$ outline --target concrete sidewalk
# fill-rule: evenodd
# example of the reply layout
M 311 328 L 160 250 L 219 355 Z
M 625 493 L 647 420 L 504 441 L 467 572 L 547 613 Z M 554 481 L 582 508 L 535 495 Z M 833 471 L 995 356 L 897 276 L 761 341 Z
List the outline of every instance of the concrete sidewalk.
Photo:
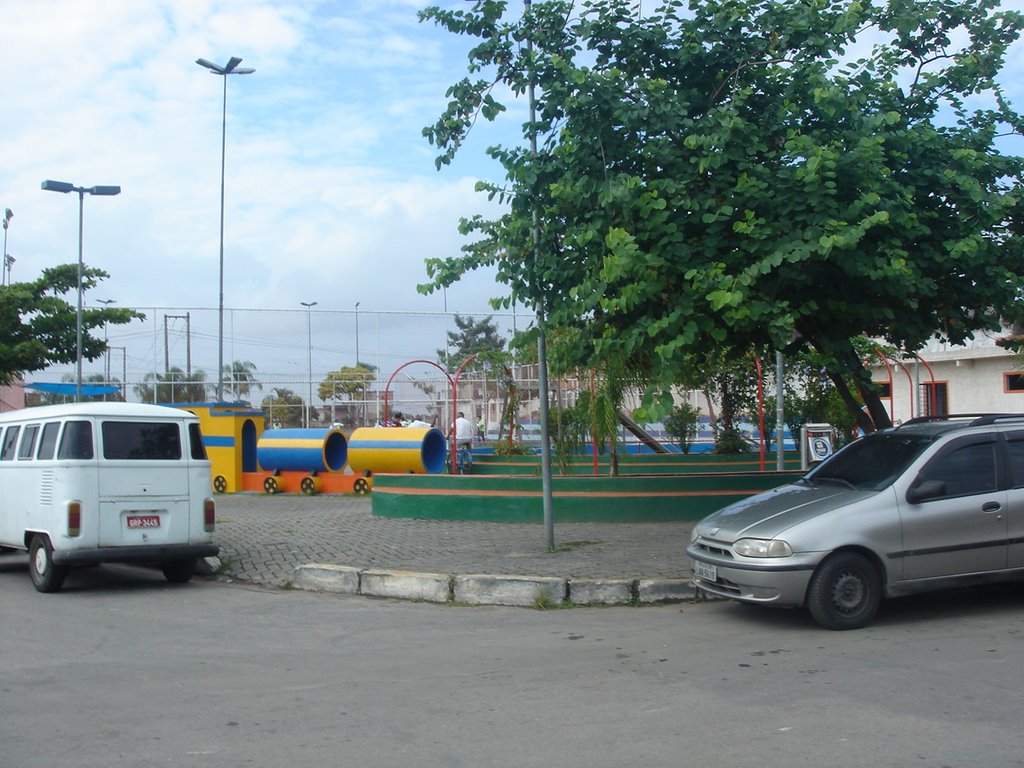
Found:
M 268 585 L 430 601 L 519 605 L 554 604 L 569 601 L 580 605 L 692 599 L 689 565 L 684 553 L 693 523 L 578 524 L 555 524 L 555 552 L 547 552 L 544 525 L 377 518 L 371 514 L 371 497 L 228 494 L 216 497 L 218 516 L 216 540 L 221 546 L 222 573 L 228 578 Z

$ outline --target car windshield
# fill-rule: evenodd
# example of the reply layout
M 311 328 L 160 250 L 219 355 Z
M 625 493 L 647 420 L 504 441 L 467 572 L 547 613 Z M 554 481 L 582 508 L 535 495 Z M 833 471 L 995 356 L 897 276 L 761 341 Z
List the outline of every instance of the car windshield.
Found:
M 934 441 L 936 435 L 904 433 L 894 431 L 869 435 L 853 442 L 805 475 L 801 482 L 813 485 L 825 485 L 832 484 L 859 490 L 880 490 L 890 485 L 923 450 Z

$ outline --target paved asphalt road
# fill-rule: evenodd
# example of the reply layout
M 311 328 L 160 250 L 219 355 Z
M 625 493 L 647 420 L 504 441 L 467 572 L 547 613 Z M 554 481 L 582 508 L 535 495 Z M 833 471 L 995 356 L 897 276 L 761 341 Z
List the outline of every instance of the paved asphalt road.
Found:
M 217 496 L 217 535 L 226 574 L 238 580 L 281 587 L 292 579 L 295 566 L 313 563 L 445 573 L 476 573 L 611 579 L 688 578 L 690 573 L 685 551 L 693 523 L 597 524 L 555 524 L 556 552 L 547 552 L 543 525 L 376 518 L 371 513 L 371 497 L 234 494 Z
M 351 597 L 197 580 L 185 585 L 168 584 L 157 571 L 115 565 L 85 569 L 59 594 L 38 595 L 28 579 L 25 555 L 0 558 L 0 764 L 4 768 L 283 768 L 510 768 L 798 768 L 1012 768 L 1021 766 L 1024 598 L 1019 586 L 894 601 L 868 630 L 837 633 L 819 629 L 803 612 L 760 609 L 728 602 L 546 611 L 488 606 L 466 607 Z

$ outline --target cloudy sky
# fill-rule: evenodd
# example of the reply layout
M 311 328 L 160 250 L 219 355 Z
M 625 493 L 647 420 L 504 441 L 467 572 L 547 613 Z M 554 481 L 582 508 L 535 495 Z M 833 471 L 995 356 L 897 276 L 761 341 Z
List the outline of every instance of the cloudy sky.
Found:
M 295 312 L 289 333 L 300 337 L 284 354 L 294 358 L 305 351 L 306 318 L 299 303 L 317 301 L 317 311 L 390 311 L 442 312 L 443 304 L 465 314 L 490 314 L 486 300 L 503 292 L 488 273 L 477 274 L 442 294 L 423 297 L 415 289 L 425 278 L 423 259 L 455 254 L 462 242 L 456 230 L 459 217 L 488 211 L 485 197 L 472 191 L 476 179 L 500 174 L 482 153 L 487 144 L 517 142 L 524 104 L 479 130 L 450 168 L 435 170 L 435 152 L 420 133 L 444 109 L 446 88 L 465 74 L 466 42 L 415 17 L 428 0 L 0 0 L 0 207 L 15 212 L 8 232 L 13 281 L 36 279 L 44 267 L 77 259 L 77 197 L 40 190 L 44 178 L 82 185 L 121 185 L 121 196 L 85 198 L 84 261 L 111 274 L 88 298 L 137 307 L 217 307 L 222 79 L 194 63 L 200 56 L 221 64 L 237 55 L 255 74 L 229 77 L 227 104 L 225 302 L 230 309 L 271 308 Z M 353 345 L 315 341 L 318 371 L 336 367 Z M 444 340 L 435 328 L 430 339 L 416 339 L 416 352 L 430 357 Z M 434 0 L 443 7 L 466 7 L 464 0 Z M 1005 7 L 1024 8 L 1024 0 L 1007 0 Z M 245 350 L 233 359 L 253 357 Z
M 422 298 L 414 287 L 425 279 L 422 259 L 458 250 L 457 219 L 486 205 L 472 190 L 475 177 L 495 173 L 479 152 L 467 151 L 455 166 L 439 174 L 421 130 L 443 109 L 445 88 L 465 73 L 463 42 L 415 18 L 423 0 L 348 0 L 295 2 L 250 0 L 6 0 L 0 2 L 2 139 L 0 146 L 0 207 L 13 209 L 8 251 L 15 258 L 12 279 L 33 279 L 44 266 L 77 257 L 77 199 L 40 190 L 43 178 L 83 185 L 121 185 L 121 196 L 85 200 L 85 261 L 112 274 L 94 296 L 136 306 L 216 306 L 223 80 L 194 63 L 199 56 L 223 65 L 234 55 L 257 72 L 228 79 L 225 258 L 227 305 L 238 307 L 292 307 L 316 299 L 323 308 L 406 309 L 441 309 L 441 298 Z M 449 291 L 449 305 L 466 310 L 486 310 L 492 287 L 486 279 Z M 464 0 L 442 0 L 441 5 L 465 6 Z

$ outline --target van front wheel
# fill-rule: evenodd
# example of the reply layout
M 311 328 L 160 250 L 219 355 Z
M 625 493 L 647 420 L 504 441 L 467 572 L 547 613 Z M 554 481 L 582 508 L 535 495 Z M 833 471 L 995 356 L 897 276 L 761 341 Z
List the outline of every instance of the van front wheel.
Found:
M 43 593 L 49 593 L 59 591 L 67 574 L 67 568 L 53 564 L 53 548 L 47 536 L 43 534 L 35 534 L 31 540 L 29 552 L 29 568 L 31 579 L 36 590 Z
M 197 564 L 195 557 L 189 559 L 164 562 L 161 566 L 163 574 L 168 581 L 174 583 L 185 583 L 189 581 L 195 573 Z

